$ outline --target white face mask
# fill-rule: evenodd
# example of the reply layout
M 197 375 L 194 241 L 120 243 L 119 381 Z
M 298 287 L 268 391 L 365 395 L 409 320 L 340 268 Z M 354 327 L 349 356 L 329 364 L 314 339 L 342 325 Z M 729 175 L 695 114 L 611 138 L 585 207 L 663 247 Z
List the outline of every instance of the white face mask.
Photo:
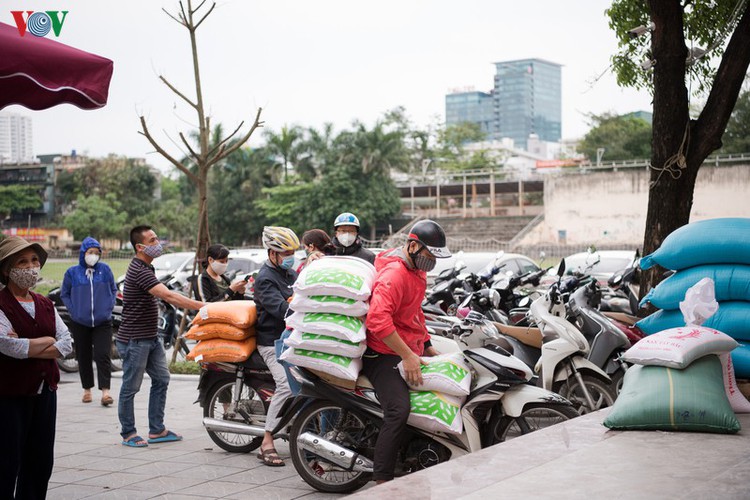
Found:
M 356 239 L 356 235 L 352 233 L 337 233 L 337 239 L 342 246 L 347 247 L 352 245 Z
M 86 253 L 84 257 L 85 262 L 87 266 L 92 267 L 100 260 L 100 256 L 97 254 L 90 254 Z
M 228 267 L 228 263 L 223 263 L 216 261 L 212 261 L 210 265 L 212 269 L 216 274 L 221 275 L 225 273 Z

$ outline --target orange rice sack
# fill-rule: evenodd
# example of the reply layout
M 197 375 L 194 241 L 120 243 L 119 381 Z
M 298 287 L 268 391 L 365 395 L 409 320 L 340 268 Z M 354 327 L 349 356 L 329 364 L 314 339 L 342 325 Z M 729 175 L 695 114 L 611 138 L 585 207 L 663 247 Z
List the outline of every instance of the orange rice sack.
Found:
M 198 313 L 193 321 L 193 325 L 200 325 L 214 323 L 227 323 L 243 329 L 248 328 L 254 325 L 257 319 L 257 314 L 255 302 L 247 300 L 237 300 L 235 301 L 229 301 L 208 303 L 198 311 Z
M 188 360 L 200 362 L 241 362 L 246 360 L 256 348 L 256 340 L 254 336 L 241 341 L 237 341 L 222 339 L 213 339 L 200 341 L 190 352 L 186 357 Z
M 253 327 L 243 329 L 227 323 L 210 323 L 199 325 L 193 325 L 183 336 L 188 339 L 201 341 L 204 340 L 217 339 L 215 338 L 230 340 L 244 340 L 251 336 L 255 336 L 255 331 Z

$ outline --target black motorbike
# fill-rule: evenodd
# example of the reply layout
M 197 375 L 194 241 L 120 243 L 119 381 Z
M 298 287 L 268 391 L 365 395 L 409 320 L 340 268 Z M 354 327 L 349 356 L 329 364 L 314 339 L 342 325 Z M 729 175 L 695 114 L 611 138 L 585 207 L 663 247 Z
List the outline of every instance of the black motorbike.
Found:
M 110 356 L 113 371 L 118 371 L 122 370 L 122 361 L 114 341 L 120 325 L 122 321 L 122 296 L 119 291 L 116 296 L 116 302 L 112 314 L 112 340 Z M 61 318 L 69 328 L 72 322 L 70 315 L 60 295 L 61 289 L 59 287 L 51 289 L 47 296 L 53 303 L 57 311 Z M 76 357 L 75 342 L 73 342 L 73 351 L 63 358 L 57 358 L 57 363 L 60 370 L 70 373 L 74 373 L 79 371 L 78 361 Z

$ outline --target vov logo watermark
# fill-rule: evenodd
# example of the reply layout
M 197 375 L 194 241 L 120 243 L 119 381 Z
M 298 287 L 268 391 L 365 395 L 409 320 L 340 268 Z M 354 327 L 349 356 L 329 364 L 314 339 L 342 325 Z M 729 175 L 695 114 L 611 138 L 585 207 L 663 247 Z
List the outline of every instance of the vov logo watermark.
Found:
M 57 38 L 59 36 L 67 15 L 69 11 L 10 11 L 13 17 L 21 37 L 23 37 L 27 32 L 38 37 L 43 37 L 49 34 L 52 30 Z

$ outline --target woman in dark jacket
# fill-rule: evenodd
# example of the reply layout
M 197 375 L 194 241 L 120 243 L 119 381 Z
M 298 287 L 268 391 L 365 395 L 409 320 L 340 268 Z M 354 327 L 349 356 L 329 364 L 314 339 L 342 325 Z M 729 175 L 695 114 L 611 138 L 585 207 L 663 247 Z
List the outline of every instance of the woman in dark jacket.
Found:
M 11 236 L 0 242 L 0 281 L 6 286 L 0 293 L 0 410 L 0 427 L 3 431 L 3 443 L 0 455 L 0 499 L 45 499 L 48 484 L 53 468 L 56 414 L 57 404 L 56 391 L 60 376 L 55 358 L 69 354 L 72 349 L 70 333 L 48 298 L 29 290 L 37 283 L 41 269 L 47 258 L 47 252 L 37 243 L 30 243 L 16 236 Z
M 196 290 L 196 299 L 205 302 L 214 302 L 230 300 L 238 300 L 243 299 L 246 285 L 246 281 L 238 281 L 231 284 L 229 278 L 225 275 L 228 265 L 229 250 L 223 245 L 217 244 L 210 246 L 207 250 L 207 260 L 203 262 L 203 266 L 204 270 L 198 278 Z
M 70 315 L 72 321 L 70 327 L 74 340 L 81 382 L 84 392 L 82 399 L 83 404 L 92 402 L 91 390 L 94 385 L 92 359 L 96 363 L 98 386 L 102 393 L 101 405 L 109 407 L 114 401 L 110 394 L 112 335 L 112 312 L 115 304 L 117 289 L 112 271 L 109 266 L 101 261 L 101 247 L 98 241 L 90 236 L 83 240 L 79 254 L 79 264 L 68 269 L 64 276 L 60 295 Z

